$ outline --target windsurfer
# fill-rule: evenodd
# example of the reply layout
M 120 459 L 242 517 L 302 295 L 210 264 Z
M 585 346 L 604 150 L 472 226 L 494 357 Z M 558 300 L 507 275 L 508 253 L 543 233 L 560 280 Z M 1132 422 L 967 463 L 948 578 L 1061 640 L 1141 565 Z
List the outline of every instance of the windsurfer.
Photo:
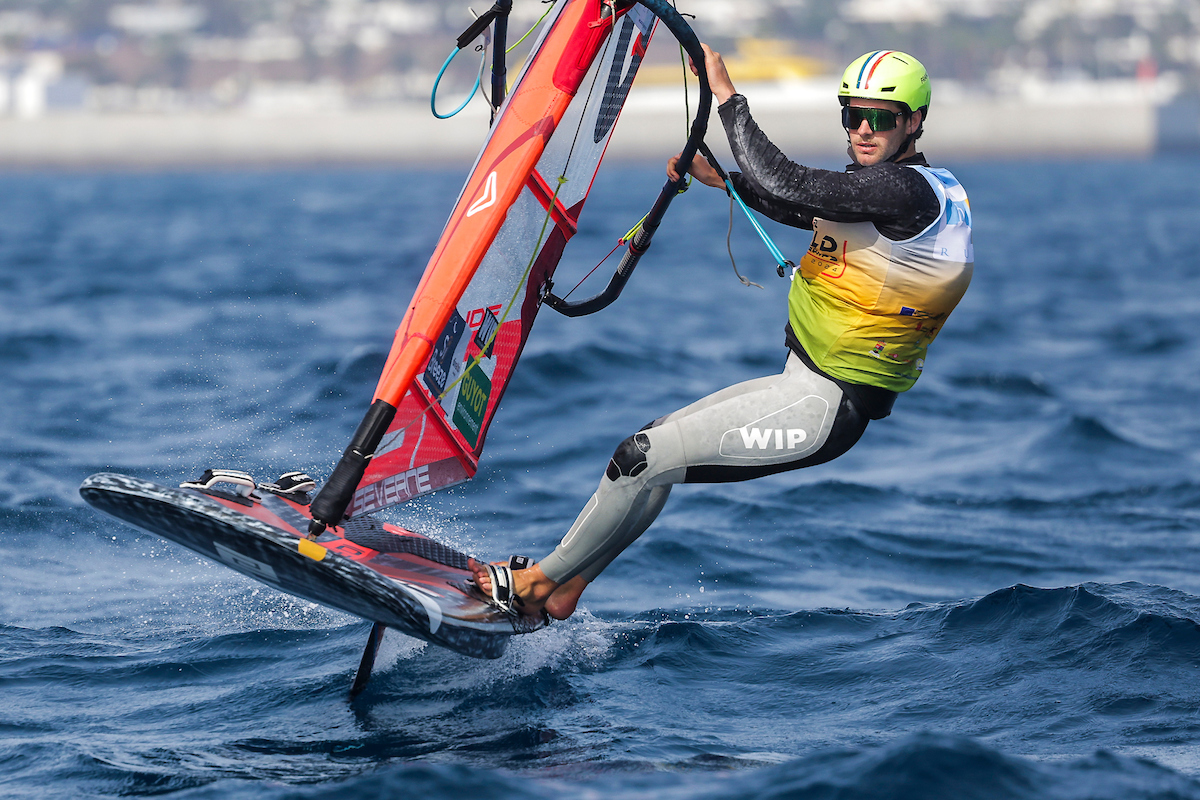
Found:
M 793 275 L 786 332 L 789 353 L 783 372 L 731 386 L 651 423 L 618 445 L 599 486 L 557 548 L 535 565 L 518 558 L 502 565 L 471 564 L 477 585 L 508 609 L 564 619 L 573 613 L 586 586 L 655 520 L 675 483 L 738 481 L 827 462 L 853 447 L 871 420 L 887 417 L 897 394 L 912 387 L 922 371 L 927 348 L 967 288 L 972 270 L 970 211 L 964 190 L 947 170 L 932 168 L 916 149 L 931 98 L 927 72 L 917 59 L 897 51 L 877 51 L 858 58 L 845 70 L 838 94 L 852 162 L 843 173 L 816 169 L 790 162 L 765 136 L 751 116 L 747 100 L 736 91 L 720 56 L 705 44 L 706 70 L 740 173 L 731 174 L 732 185 L 749 206 L 782 223 L 814 231 L 812 244 Z M 697 155 L 688 171 L 707 186 L 726 187 L 714 166 Z M 668 175 L 676 177 L 676 159 L 669 160 Z

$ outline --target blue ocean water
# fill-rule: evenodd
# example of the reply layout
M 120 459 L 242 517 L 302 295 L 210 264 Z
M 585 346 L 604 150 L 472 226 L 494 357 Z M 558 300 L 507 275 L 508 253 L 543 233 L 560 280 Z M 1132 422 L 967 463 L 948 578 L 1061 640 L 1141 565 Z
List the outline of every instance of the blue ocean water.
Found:
M 242 468 L 265 480 L 292 468 L 327 476 L 365 409 L 395 330 L 463 179 L 463 170 L 324 170 L 248 173 L 11 173 L 0 176 L 0 414 L 0 796 L 240 798 L 396 797 L 677 798 L 1200 798 L 1200 363 L 1194 330 L 1200 317 L 1200 161 L 952 164 L 973 199 L 977 267 L 973 286 L 932 349 L 925 375 L 847 456 L 823 466 L 742 484 L 679 487 L 658 523 L 593 585 L 574 619 L 515 641 L 504 659 L 478 662 L 389 633 L 369 689 L 353 703 L 346 694 L 369 624 L 288 596 L 89 510 L 75 492 L 88 473 L 111 469 L 173 485 L 212 465 Z M 699 186 L 679 199 L 622 299 L 602 314 L 572 321 L 543 311 L 493 428 L 477 480 L 386 514 L 482 557 L 547 553 L 592 491 L 616 443 L 648 421 L 723 386 L 782 367 L 786 287 L 744 220 L 734 220 L 733 246 L 743 272 L 766 288 L 741 287 L 725 255 L 728 200 Z M 579 279 L 649 205 L 662 182 L 659 164 L 603 171 L 558 276 L 560 289 Z M 807 245 L 804 234 L 769 225 L 794 260 Z

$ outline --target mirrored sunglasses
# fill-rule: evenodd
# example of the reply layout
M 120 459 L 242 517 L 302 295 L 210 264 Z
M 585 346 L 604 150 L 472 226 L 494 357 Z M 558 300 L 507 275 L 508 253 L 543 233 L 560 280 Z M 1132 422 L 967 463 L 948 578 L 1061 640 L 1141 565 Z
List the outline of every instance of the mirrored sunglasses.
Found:
M 857 130 L 865 119 L 871 130 L 876 132 L 892 130 L 897 127 L 897 119 L 902 116 L 904 112 L 895 112 L 887 109 L 868 107 L 842 106 L 842 121 L 843 127 L 849 130 Z

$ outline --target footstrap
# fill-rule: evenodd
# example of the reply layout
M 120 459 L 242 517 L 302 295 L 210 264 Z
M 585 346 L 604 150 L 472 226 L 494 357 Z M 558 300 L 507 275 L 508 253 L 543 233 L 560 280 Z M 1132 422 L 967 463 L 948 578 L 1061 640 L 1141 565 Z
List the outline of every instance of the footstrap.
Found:
M 513 591 L 514 584 L 513 571 L 527 568 L 533 563 L 530 557 L 515 555 L 510 557 L 507 565 L 501 565 L 483 564 L 489 575 L 491 586 L 491 598 L 494 604 L 506 613 L 515 616 L 520 614 L 519 608 L 524 606 L 524 602 Z
M 294 471 L 282 474 L 274 483 L 263 483 L 258 485 L 259 489 L 303 503 L 307 503 L 307 493 L 312 491 L 316 486 L 315 481 L 306 473 L 299 471 Z
M 243 497 L 250 497 L 257 486 L 252 476 L 242 471 L 221 469 L 206 469 L 200 477 L 194 480 L 181 483 L 179 487 L 206 491 L 214 489 L 221 483 L 227 483 L 233 486 L 232 492 Z

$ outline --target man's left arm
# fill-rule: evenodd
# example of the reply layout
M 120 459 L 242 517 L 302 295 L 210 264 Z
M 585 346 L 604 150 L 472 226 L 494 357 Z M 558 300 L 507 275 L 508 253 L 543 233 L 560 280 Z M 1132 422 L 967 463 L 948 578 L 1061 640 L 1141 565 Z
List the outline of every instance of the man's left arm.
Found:
M 752 118 L 746 98 L 735 94 L 718 108 L 733 152 L 742 171 L 740 181 L 763 207 L 763 212 L 776 219 L 778 214 L 800 215 L 840 222 L 872 222 L 882 229 L 911 229 L 915 223 L 920 226 L 913 234 L 930 224 L 940 212 L 940 204 L 931 186 L 917 171 L 895 164 L 882 164 L 849 172 L 838 172 L 807 167 L 791 161 L 769 139 Z
M 807 230 L 813 230 L 813 216 L 797 209 L 794 205 L 775 200 L 771 195 L 763 193 L 759 185 L 751 181 L 742 173 L 734 172 L 728 174 L 735 191 L 748 207 L 775 221 L 791 226 Z

